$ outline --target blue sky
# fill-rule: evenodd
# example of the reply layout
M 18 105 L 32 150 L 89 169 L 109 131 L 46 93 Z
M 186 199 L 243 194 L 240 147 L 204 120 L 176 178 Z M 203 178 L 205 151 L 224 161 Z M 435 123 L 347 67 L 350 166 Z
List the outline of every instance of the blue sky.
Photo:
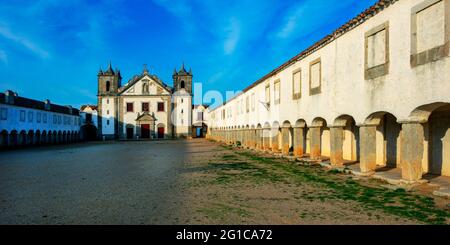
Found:
M 143 64 L 147 64 L 151 71 L 171 86 L 174 67 L 180 67 L 183 62 L 194 71 L 194 82 L 203 82 L 203 92 L 210 90 L 226 91 L 243 89 L 252 83 L 340 26 L 376 2 L 376 0 L 342 0 L 338 1 L 324 0 L 232 0 L 226 1 L 196 0 L 46 0 L 0 0 L 0 91 L 11 89 L 23 96 L 41 100 L 48 98 L 55 103 L 77 106 L 96 103 L 97 84 L 96 75 L 101 65 L 105 69 L 110 60 L 123 74 L 123 84 L 134 75 L 141 73 Z

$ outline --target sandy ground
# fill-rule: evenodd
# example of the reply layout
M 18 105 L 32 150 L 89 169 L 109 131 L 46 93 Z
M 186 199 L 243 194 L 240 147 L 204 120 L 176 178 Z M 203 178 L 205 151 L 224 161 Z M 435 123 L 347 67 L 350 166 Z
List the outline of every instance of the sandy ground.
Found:
M 433 197 L 423 193 L 412 193 L 379 188 L 383 183 L 366 179 L 356 179 L 347 175 L 326 171 L 318 167 L 305 167 L 266 155 L 259 155 L 251 151 L 234 149 L 204 140 L 184 141 L 180 140 L 155 142 L 123 142 L 83 144 L 34 148 L 0 152 L 0 224 L 407 224 L 448 223 L 450 215 L 448 199 Z

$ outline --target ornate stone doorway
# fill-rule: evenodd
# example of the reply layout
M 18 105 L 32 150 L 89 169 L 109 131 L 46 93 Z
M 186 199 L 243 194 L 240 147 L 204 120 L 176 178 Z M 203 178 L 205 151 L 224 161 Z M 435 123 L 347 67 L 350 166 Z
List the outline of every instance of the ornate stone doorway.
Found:
M 144 112 L 142 115 L 138 115 L 137 120 L 136 118 L 137 123 L 137 127 L 141 130 L 137 130 L 137 132 L 140 132 L 140 138 L 145 139 L 155 138 L 155 125 L 156 119 L 153 114 L 151 116 L 148 112 Z

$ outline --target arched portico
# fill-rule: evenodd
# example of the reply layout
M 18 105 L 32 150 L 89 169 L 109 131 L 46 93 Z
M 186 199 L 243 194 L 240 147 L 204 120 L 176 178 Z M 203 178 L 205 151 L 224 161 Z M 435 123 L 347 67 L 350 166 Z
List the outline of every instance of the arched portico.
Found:
M 402 127 L 402 141 L 401 154 L 402 178 L 409 181 L 416 181 L 421 179 L 423 174 L 450 176 L 450 103 L 437 102 L 421 106 L 412 111 L 408 120 L 403 122 Z
M 310 154 L 312 159 L 318 159 L 322 157 L 330 157 L 330 129 L 328 128 L 326 120 L 322 118 L 317 118 L 313 120 L 313 121 L 310 127 L 309 126 L 310 132 L 310 149 L 311 153 Z
M 9 140 L 8 136 L 8 131 L 6 130 L 2 130 L 0 133 L 0 148 L 4 149 L 4 148 L 8 147 Z
M 377 167 L 388 168 L 401 168 L 400 160 L 401 158 L 401 124 L 397 123 L 397 118 L 389 112 L 377 112 L 370 115 L 365 121 L 364 125 L 361 125 L 361 171 L 368 173 L 372 173 L 376 171 Z
M 281 140 L 280 125 L 278 121 L 275 121 L 272 126 L 271 133 L 271 148 L 272 152 L 277 153 L 281 152 L 280 151 Z
M 25 146 L 27 143 L 27 132 L 24 130 L 22 130 L 19 135 L 19 140 L 18 145 L 23 146 Z
M 293 129 L 293 148 L 294 156 L 299 157 L 303 157 L 309 144 L 309 141 L 307 141 L 307 125 L 305 120 L 301 119 L 300 119 L 296 121 L 296 122 Z
M 263 132 L 263 149 L 266 151 L 270 150 L 271 144 L 271 127 L 270 123 L 266 122 L 264 125 Z
M 282 137 L 282 145 L 281 143 L 282 150 L 282 154 L 285 155 L 290 155 L 290 154 L 293 149 L 293 129 L 291 123 L 288 121 L 284 121 L 282 127 L 281 133 Z
M 356 125 L 355 121 L 352 116 L 346 115 L 342 115 L 335 119 L 334 124 L 330 128 L 330 146 L 331 150 L 330 161 L 333 166 L 341 166 L 345 163 L 351 163 L 359 161 L 359 131 Z

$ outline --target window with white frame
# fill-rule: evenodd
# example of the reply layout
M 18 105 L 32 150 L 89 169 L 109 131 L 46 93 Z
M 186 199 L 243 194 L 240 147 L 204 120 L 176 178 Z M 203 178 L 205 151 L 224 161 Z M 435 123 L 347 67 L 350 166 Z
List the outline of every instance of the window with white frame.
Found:
M 45 113 L 44 112 L 43 116 L 42 120 L 43 118 L 43 123 L 47 123 L 47 114 Z
M 37 112 L 36 117 L 36 119 L 37 123 L 41 123 L 41 117 L 42 113 L 41 112 Z

